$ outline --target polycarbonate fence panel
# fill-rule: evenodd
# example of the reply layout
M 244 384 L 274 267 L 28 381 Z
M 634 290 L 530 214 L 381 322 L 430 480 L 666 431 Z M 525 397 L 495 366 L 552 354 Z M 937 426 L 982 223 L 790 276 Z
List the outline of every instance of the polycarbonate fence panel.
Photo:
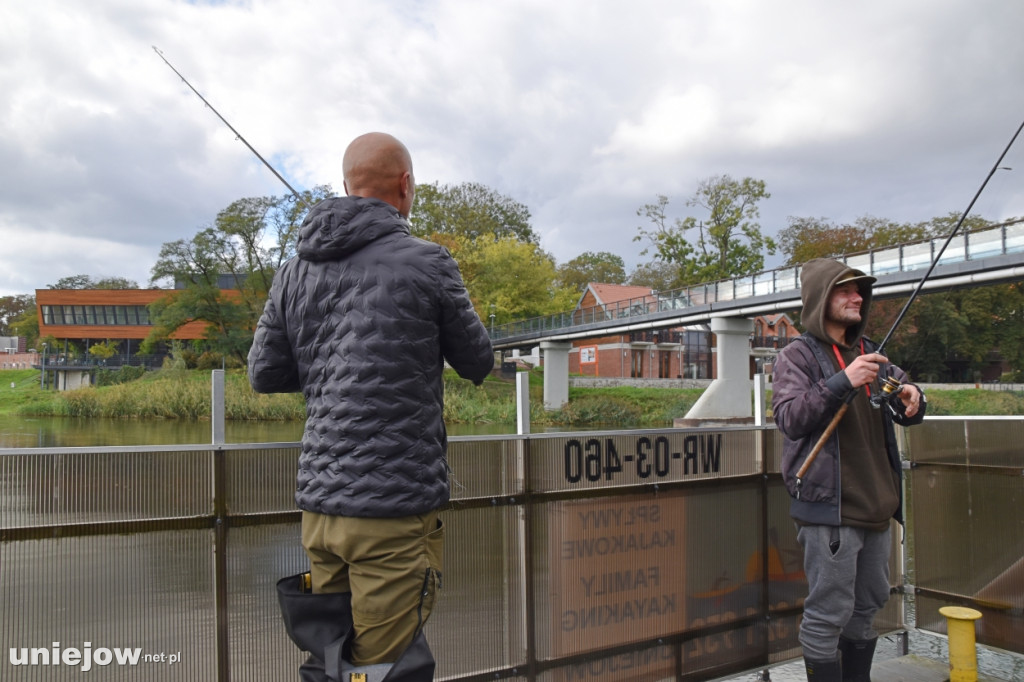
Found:
M 759 561 L 759 524 L 749 522 L 759 516 L 760 494 L 757 484 L 736 484 L 702 490 L 682 490 L 539 503 L 532 508 L 533 568 L 536 581 L 535 605 L 538 657 L 543 660 L 586 653 L 604 648 L 662 637 L 732 621 L 762 609 L 761 584 L 748 581 L 748 564 Z
M 228 512 L 234 514 L 246 514 L 296 511 L 295 494 L 299 447 L 293 444 L 288 446 L 269 446 L 253 449 L 234 448 L 226 445 L 226 490 Z
M 977 467 L 952 467 L 920 465 L 911 471 L 909 496 L 913 505 L 913 580 L 919 588 L 960 596 L 978 608 L 990 608 L 998 617 L 999 625 L 978 629 L 980 642 L 1024 653 L 1024 513 L 1024 478 L 1017 472 L 1002 469 L 988 470 Z M 1002 643 L 1006 633 L 1014 633 L 1013 646 Z M 922 627 L 920 607 L 917 626 Z
M 1024 617 L 1020 609 L 1008 609 L 976 602 L 970 605 L 982 614 L 981 618 L 974 622 L 976 643 L 1024 655 Z M 924 595 L 918 595 L 915 602 L 916 608 L 916 625 L 919 629 L 942 634 L 948 634 L 946 618 L 939 613 L 939 609 L 945 606 L 955 605 L 950 600 Z M 1020 677 L 997 678 L 993 677 L 989 679 L 1011 679 L 1016 682 Z
M 733 430 L 677 429 L 668 431 L 601 432 L 572 434 L 568 436 L 535 438 L 530 444 L 531 488 L 536 492 L 595 489 L 619 486 L 708 479 L 756 474 L 760 472 L 760 456 L 757 432 L 750 430 Z
M 188 682 L 216 679 L 213 609 L 211 530 L 190 530 L 5 542 L 0 545 L 0 603 L 4 604 L 0 638 L 0 678 L 7 680 L 131 680 L 148 679 Z
M 301 546 L 301 528 L 299 523 L 231 528 L 228 538 L 228 620 L 230 631 L 230 677 L 234 682 L 298 679 L 298 666 L 307 658 L 286 635 L 276 595 L 276 584 L 279 579 L 308 570 L 308 560 Z
M 49 450 L 9 450 L 0 455 L 0 523 L 3 528 L 185 517 L 212 513 L 212 458 L 209 450 L 159 451 L 135 451 L 129 450 L 101 451 L 91 448 L 56 452 Z
M 524 665 L 526 661 L 526 571 L 523 541 L 525 530 L 524 508 L 520 506 L 500 506 L 459 510 L 457 504 L 455 509 L 442 513 L 445 530 L 444 568 L 441 597 L 425 629 L 425 634 L 438 662 L 437 679 Z
M 1024 468 L 1024 452 L 1019 445 L 1024 439 L 1024 419 L 1017 417 L 1004 417 L 960 418 L 937 417 L 926 419 L 924 423 L 904 430 L 909 440 L 910 458 L 916 463 L 940 463 L 979 466 Z
M 474 437 L 449 441 L 448 455 L 452 499 L 466 499 L 520 494 L 523 490 L 523 452 L 528 442 L 514 435 L 502 438 L 486 439 Z

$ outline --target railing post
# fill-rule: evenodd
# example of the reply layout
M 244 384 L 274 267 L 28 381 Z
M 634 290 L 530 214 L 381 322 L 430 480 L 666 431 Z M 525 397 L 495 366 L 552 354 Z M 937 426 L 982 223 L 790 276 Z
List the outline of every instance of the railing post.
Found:
M 529 372 L 518 372 L 516 375 L 516 394 L 517 416 L 517 435 L 527 435 L 531 433 L 530 414 L 529 381 Z
M 212 370 L 211 387 L 211 414 L 212 436 L 212 444 L 216 445 L 225 444 L 225 427 L 224 423 L 225 415 L 225 372 L 222 370 Z
M 212 453 L 213 461 L 214 560 L 213 573 L 214 605 L 215 609 L 214 618 L 216 652 L 217 682 L 230 682 L 230 655 L 229 651 L 230 637 L 228 609 L 227 522 L 228 507 L 226 497 L 227 482 L 226 463 L 226 452 L 221 448 L 215 448 Z

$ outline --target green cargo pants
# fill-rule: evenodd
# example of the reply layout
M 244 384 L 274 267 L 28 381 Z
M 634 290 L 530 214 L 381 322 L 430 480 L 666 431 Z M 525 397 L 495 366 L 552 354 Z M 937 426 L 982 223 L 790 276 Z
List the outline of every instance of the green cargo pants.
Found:
M 440 588 L 444 531 L 436 510 L 420 515 L 396 518 L 368 518 L 329 516 L 304 511 L 302 517 L 302 542 L 311 563 L 313 593 L 351 592 L 355 636 L 351 650 L 351 663 L 357 666 L 396 661 L 429 616 Z

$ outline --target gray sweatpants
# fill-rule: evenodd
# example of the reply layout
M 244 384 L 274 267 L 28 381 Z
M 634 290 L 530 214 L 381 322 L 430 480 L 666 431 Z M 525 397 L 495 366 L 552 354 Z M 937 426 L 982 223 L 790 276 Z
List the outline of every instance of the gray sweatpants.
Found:
M 887 601 L 890 590 L 889 579 L 890 529 L 880 532 L 850 527 L 804 526 L 799 528 L 797 537 L 804 550 L 804 566 L 809 585 L 799 636 L 805 658 L 821 661 L 836 659 L 840 634 L 851 640 L 871 639 L 878 636 L 871 624 L 875 615 Z

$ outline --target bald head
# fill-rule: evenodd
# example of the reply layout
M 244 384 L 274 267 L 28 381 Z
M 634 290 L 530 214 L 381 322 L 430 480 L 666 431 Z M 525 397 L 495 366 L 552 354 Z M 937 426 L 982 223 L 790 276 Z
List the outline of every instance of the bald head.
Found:
M 356 138 L 348 147 L 343 158 L 344 188 L 349 195 L 380 199 L 392 205 L 405 217 L 409 216 L 414 194 L 414 182 L 411 156 L 405 146 L 393 136 L 383 133 L 368 133 Z

